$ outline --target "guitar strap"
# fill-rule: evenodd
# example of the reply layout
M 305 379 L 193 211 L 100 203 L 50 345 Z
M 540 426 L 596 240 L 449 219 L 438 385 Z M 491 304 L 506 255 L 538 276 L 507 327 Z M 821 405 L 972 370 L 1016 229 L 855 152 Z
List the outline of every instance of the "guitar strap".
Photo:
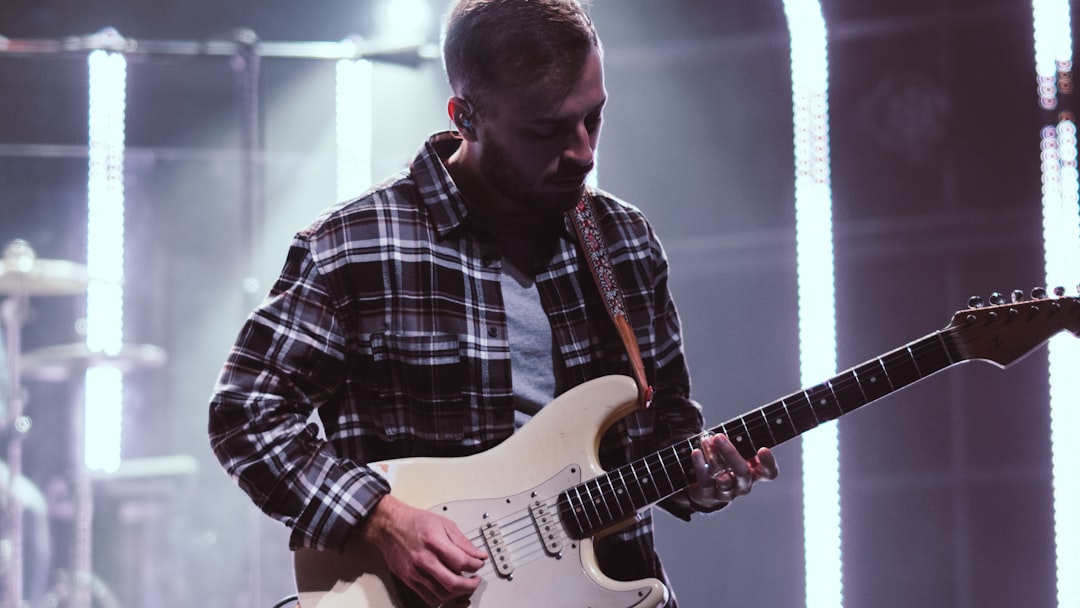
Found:
M 638 389 L 638 404 L 641 409 L 646 409 L 652 401 L 653 390 L 647 381 L 638 343 L 628 320 L 621 290 L 617 281 L 598 222 L 592 197 L 585 190 L 571 214 L 577 235 L 581 244 L 597 287 L 607 310 L 626 349 Z

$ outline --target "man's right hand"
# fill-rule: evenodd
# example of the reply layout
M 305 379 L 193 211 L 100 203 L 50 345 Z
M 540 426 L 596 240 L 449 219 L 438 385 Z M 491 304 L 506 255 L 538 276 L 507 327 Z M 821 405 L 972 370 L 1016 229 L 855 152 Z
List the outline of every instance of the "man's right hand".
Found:
M 481 568 L 488 555 L 472 544 L 451 520 L 428 511 L 412 507 L 388 494 L 381 499 L 360 530 L 361 538 L 378 548 L 391 571 L 428 603 L 434 605 L 450 603 L 459 598 L 470 596 L 480 584 L 480 578 L 472 575 Z

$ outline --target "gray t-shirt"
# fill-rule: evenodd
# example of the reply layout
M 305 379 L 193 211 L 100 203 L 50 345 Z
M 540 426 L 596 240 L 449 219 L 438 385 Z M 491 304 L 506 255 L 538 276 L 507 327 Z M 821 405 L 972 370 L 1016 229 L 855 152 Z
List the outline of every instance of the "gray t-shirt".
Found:
M 520 270 L 504 256 L 502 272 L 502 292 L 507 315 L 515 412 L 515 427 L 519 428 L 554 398 L 555 384 L 553 369 L 552 340 L 550 325 L 542 306 L 533 276 Z

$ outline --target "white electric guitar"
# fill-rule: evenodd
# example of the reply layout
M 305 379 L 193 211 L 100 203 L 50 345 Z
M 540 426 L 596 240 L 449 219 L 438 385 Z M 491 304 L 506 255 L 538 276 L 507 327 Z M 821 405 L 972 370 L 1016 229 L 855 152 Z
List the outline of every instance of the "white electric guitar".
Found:
M 463 458 L 413 458 L 380 462 L 370 465 L 389 480 L 394 496 L 414 506 L 429 509 L 453 520 L 472 541 L 492 556 L 478 573 L 483 580 L 468 606 L 486 608 L 655 607 L 665 603 L 668 591 L 658 579 L 620 582 L 606 577 L 597 565 L 590 538 L 630 523 L 635 513 L 687 487 L 694 479 L 690 456 L 700 437 L 690 438 L 609 472 L 598 465 L 598 444 L 604 431 L 636 407 L 637 386 L 629 377 L 611 376 L 587 382 L 554 400 L 511 438 L 490 450 Z M 710 430 L 727 435 L 747 458 L 763 447 L 773 447 L 946 368 L 968 360 L 985 360 L 1004 368 L 1064 329 L 1080 336 L 1080 297 L 1066 297 L 1059 287 L 1054 298 L 1037 289 L 1030 300 L 1015 295 L 1010 303 L 996 293 L 987 307 L 973 301 L 971 308 L 956 313 L 947 327 L 840 374 L 823 383 L 794 393 Z M 301 608 L 403 608 L 425 605 L 390 574 L 377 549 L 355 538 L 342 554 L 301 549 L 295 553 L 295 573 Z

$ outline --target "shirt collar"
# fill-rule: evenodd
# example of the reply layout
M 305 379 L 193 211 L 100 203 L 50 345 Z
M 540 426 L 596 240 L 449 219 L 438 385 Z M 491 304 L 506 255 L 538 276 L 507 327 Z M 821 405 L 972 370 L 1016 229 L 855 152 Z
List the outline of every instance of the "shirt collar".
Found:
M 444 237 L 466 223 L 468 208 L 463 195 L 457 187 L 446 168 L 443 160 L 450 157 L 460 144 L 460 137 L 450 131 L 443 131 L 430 136 L 423 145 L 410 165 L 411 173 L 420 193 L 422 202 L 433 218 L 436 230 L 440 237 Z

